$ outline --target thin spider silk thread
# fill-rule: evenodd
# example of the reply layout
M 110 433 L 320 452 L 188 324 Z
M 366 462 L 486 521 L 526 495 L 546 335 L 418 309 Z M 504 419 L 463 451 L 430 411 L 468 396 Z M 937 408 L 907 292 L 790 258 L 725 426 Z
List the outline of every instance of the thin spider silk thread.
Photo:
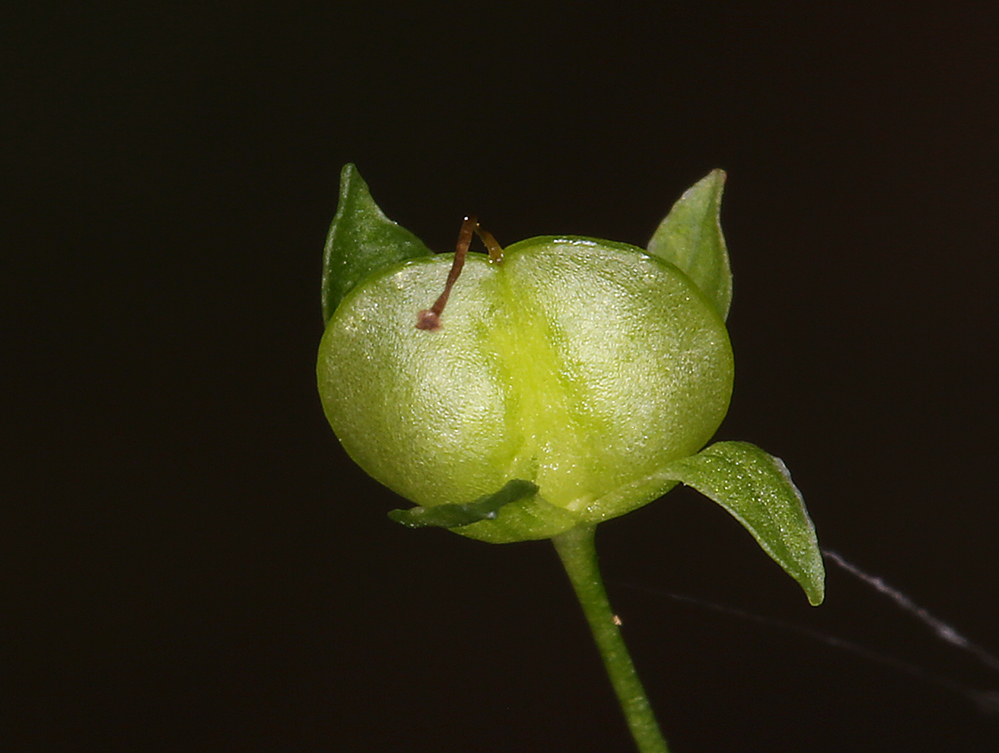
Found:
M 946 623 L 932 615 L 928 610 L 916 604 L 906 595 L 889 585 L 881 578 L 865 572 L 855 565 L 847 561 L 837 553 L 823 548 L 823 555 L 860 580 L 894 601 L 901 608 L 926 625 L 943 641 L 972 654 L 985 666 L 999 673 L 999 659 L 979 645 L 974 643 Z
M 776 628 L 786 632 L 804 636 L 930 683 L 964 697 L 973 703 L 981 713 L 999 717 L 999 691 L 993 690 L 983 691 L 974 689 L 912 663 L 873 650 L 827 633 L 704 599 L 678 594 L 655 588 L 607 579 L 608 584 L 657 595 L 754 623 Z M 835 552 L 823 549 L 823 554 L 834 563 L 867 585 L 893 600 L 899 607 L 928 626 L 938 639 L 972 654 L 982 665 L 999 672 L 999 659 L 982 647 L 972 642 L 949 625 L 933 615 L 879 577 L 870 575 Z

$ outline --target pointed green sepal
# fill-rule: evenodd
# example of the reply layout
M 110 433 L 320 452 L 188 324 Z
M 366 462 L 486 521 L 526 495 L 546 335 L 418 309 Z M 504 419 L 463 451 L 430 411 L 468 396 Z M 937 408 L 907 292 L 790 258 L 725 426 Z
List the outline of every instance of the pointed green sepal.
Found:
M 713 304 L 723 320 L 727 318 L 732 296 L 732 279 L 726 245 L 719 218 L 721 201 L 726 175 L 724 171 L 716 169 L 685 192 L 659 226 L 648 245 L 648 252 L 675 265 L 688 275 Z
M 434 254 L 414 234 L 387 218 L 371 197 L 368 187 L 353 164 L 346 164 L 342 170 L 338 206 L 328 234 L 323 261 L 321 300 L 324 323 L 328 322 L 342 299 L 359 283 L 379 268 L 404 260 Z
M 393 521 L 412 528 L 428 526 L 450 528 L 462 527 L 479 522 L 496 519 L 501 509 L 511 503 L 533 496 L 538 490 L 537 485 L 531 482 L 517 479 L 508 482 L 497 492 L 483 497 L 471 503 L 438 505 L 431 507 L 416 507 L 406 510 L 397 509 L 389 512 L 389 516 Z
M 539 494 L 532 494 L 503 507 L 496 518 L 492 520 L 485 520 L 459 528 L 451 528 L 453 532 L 477 540 L 489 543 L 511 543 L 524 541 L 549 539 L 574 528 L 584 522 L 578 514 L 549 503 Z
M 661 471 L 662 477 L 678 481 L 694 488 L 723 507 L 749 531 L 761 546 L 803 589 L 812 605 L 823 602 L 825 571 L 813 524 L 807 512 L 801 494 L 791 480 L 788 470 L 782 461 L 751 444 L 743 442 L 719 442 L 690 457 L 674 462 Z

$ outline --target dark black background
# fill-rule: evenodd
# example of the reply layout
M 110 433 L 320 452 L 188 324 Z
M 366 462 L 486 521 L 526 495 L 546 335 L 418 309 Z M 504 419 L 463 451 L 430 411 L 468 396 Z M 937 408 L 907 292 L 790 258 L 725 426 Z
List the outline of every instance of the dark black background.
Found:
M 592 235 L 643 245 L 678 194 L 715 166 L 730 172 L 723 215 L 736 281 L 730 325 L 738 367 L 733 407 L 718 438 L 750 440 L 785 458 L 805 495 L 823 543 L 886 578 L 973 639 L 999 651 L 999 517 L 994 480 L 999 207 L 996 16 L 986 3 L 885 4 L 827 9 L 825 4 L 501 5 L 211 4 L 4 6 L 3 237 L 4 375 L 0 748 L 6 751 L 630 751 L 630 743 L 579 612 L 547 543 L 490 546 L 441 532 L 403 530 L 384 516 L 401 502 L 353 467 L 324 423 L 314 386 L 320 256 L 343 162 L 355 161 L 386 212 L 439 250 L 451 249 L 462 214 L 475 211 L 502 243 L 550 232 Z M 995 751 L 999 722 L 958 694 L 815 641 L 634 590 L 631 585 L 688 593 L 820 629 L 904 658 L 974 689 L 997 689 L 999 680 L 833 566 L 825 605 L 816 609 L 724 511 L 685 489 L 600 529 L 597 543 L 625 633 L 674 751 Z

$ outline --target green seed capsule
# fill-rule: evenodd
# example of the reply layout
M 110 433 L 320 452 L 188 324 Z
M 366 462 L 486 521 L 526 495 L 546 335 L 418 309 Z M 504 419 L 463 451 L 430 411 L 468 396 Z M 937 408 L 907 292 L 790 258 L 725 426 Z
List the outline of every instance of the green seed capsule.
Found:
M 491 531 L 487 523 L 454 530 L 491 541 L 546 537 L 584 521 L 595 522 L 619 515 L 652 501 L 673 485 L 653 476 L 665 464 L 697 452 L 714 433 L 728 409 L 734 366 L 726 329 L 715 308 L 688 277 L 676 267 L 629 245 L 571 237 L 542 237 L 509 246 L 498 264 L 482 254 L 470 254 L 435 329 L 417 328 L 418 316 L 439 296 L 452 265 L 453 255 L 426 257 L 382 267 L 349 292 L 330 318 L 319 350 L 318 386 L 327 418 L 348 453 L 370 476 L 422 507 L 469 502 L 495 492 L 512 479 L 532 480 L 552 514 L 516 534 Z
M 326 326 L 317 365 L 319 391 L 328 420 L 348 454 L 369 474 L 418 506 L 389 512 L 391 519 L 410 527 L 441 526 L 468 537 L 496 543 L 549 538 L 623 514 L 656 499 L 679 482 L 695 488 L 728 511 L 801 586 L 813 605 L 824 598 L 824 567 L 813 524 L 783 462 L 750 443 L 725 440 L 705 447 L 727 412 L 733 381 L 732 353 L 724 323 L 731 302 L 732 280 L 718 213 L 726 174 L 716 169 L 684 193 L 658 227 L 646 251 L 624 244 L 578 237 L 539 237 L 503 248 L 470 217 L 463 223 L 455 254 L 434 255 L 418 238 L 383 215 L 353 164 L 342 170 L 339 204 L 328 237 L 323 263 L 322 306 Z M 490 254 L 468 254 L 473 233 L 479 235 Z

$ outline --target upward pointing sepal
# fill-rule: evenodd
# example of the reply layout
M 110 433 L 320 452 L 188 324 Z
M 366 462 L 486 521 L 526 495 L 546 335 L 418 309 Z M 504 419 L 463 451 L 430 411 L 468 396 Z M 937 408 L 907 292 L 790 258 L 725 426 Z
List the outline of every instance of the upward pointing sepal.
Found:
M 385 266 L 409 259 L 434 255 L 416 236 L 396 223 L 388 219 L 372 198 L 367 185 L 353 164 L 347 164 L 342 168 L 338 206 L 328 234 L 324 254 L 321 287 L 321 301 L 324 324 L 328 322 L 342 299 L 356 286 L 375 271 Z
M 724 171 L 716 169 L 685 192 L 659 226 L 648 244 L 648 252 L 673 264 L 687 274 L 713 304 L 723 321 L 727 318 L 732 296 L 732 278 L 726 245 L 720 222 L 720 206 L 726 175 Z

